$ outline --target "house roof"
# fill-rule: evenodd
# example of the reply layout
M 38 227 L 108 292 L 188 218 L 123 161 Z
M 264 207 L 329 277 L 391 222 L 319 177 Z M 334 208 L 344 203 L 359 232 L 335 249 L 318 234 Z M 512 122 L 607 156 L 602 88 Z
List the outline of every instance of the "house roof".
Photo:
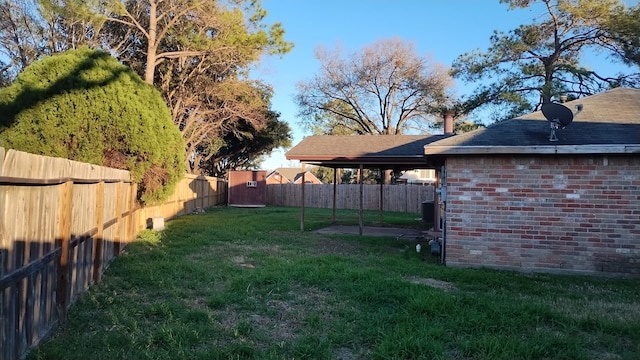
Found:
M 580 103 L 583 107 L 583 111 L 576 115 L 572 123 L 562 129 L 556 130 L 557 141 L 550 141 L 550 124 L 540 111 L 491 125 L 485 128 L 454 136 L 429 144 L 425 148 L 425 155 L 449 154 L 510 153 L 625 153 L 640 152 L 640 89 L 617 88 L 598 94 L 562 104 L 572 110 Z
M 280 174 L 282 176 L 288 180 L 293 183 L 300 177 L 301 177 L 303 172 L 302 169 L 298 168 L 289 168 L 281 167 L 276 169 L 267 175 L 267 177 L 269 177 L 276 173 Z M 311 175 L 315 177 L 312 172 L 306 171 L 305 172 L 306 175 Z
M 361 164 L 365 167 L 372 168 L 402 168 L 406 169 L 421 168 L 425 166 L 424 151 L 424 146 L 435 141 L 443 139 L 451 135 L 364 135 L 342 136 L 319 135 L 307 137 L 285 154 L 288 160 L 298 160 L 312 164 L 330 167 L 352 167 L 356 164 Z

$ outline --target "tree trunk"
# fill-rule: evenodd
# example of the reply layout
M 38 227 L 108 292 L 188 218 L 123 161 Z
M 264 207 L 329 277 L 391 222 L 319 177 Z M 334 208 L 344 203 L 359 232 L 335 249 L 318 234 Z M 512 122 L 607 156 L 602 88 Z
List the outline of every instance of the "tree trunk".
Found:
M 145 71 L 145 82 L 153 85 L 154 81 L 154 77 L 156 61 L 157 46 L 157 5 L 155 1 L 150 1 L 149 18 L 148 43 L 147 55 Z
M 391 182 L 393 170 L 382 170 L 381 179 L 382 177 L 383 184 L 391 184 Z

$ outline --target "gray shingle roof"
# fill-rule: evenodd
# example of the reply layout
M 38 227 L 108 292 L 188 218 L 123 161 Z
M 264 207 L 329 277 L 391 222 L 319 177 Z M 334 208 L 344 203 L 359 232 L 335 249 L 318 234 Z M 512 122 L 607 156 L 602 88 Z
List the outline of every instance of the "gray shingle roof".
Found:
M 583 109 L 566 128 L 555 131 L 559 141 L 549 142 L 550 125 L 540 110 L 536 112 L 513 119 L 494 124 L 486 128 L 454 136 L 431 144 L 426 148 L 443 146 L 454 147 L 497 147 L 501 146 L 512 147 L 561 146 L 640 144 L 640 89 L 617 88 L 599 94 L 568 102 L 563 104 L 573 111 L 576 104 L 583 104 Z
M 438 140 L 445 139 L 446 135 L 356 135 L 352 136 L 308 136 L 285 154 L 287 159 L 296 160 L 328 166 L 350 165 L 362 163 L 366 166 L 387 165 L 409 166 L 424 165 L 424 145 Z

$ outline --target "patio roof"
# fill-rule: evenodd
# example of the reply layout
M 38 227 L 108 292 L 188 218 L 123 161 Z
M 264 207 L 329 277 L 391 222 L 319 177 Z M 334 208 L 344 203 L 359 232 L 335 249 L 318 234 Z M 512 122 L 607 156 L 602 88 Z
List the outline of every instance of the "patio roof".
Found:
M 337 136 L 321 135 L 306 137 L 297 145 L 288 151 L 285 155 L 288 160 L 297 160 L 309 164 L 337 168 L 349 168 L 362 164 L 364 168 L 407 169 L 426 168 L 426 161 L 424 155 L 424 146 L 433 142 L 444 139 L 452 135 L 369 135 Z

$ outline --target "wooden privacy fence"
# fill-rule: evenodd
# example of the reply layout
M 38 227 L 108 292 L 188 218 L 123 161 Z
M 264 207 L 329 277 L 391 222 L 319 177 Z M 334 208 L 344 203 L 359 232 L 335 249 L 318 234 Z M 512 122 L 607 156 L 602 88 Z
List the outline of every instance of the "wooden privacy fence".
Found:
M 149 226 L 150 219 L 157 217 L 168 219 L 181 215 L 189 214 L 197 210 L 217 205 L 223 205 L 227 203 L 228 184 L 226 180 L 211 177 L 191 175 L 187 174 L 177 185 L 172 195 L 166 201 L 161 204 L 146 206 L 140 209 L 140 217 L 143 222 L 142 226 Z
M 382 191 L 384 211 L 391 211 L 413 213 L 422 213 L 422 201 L 434 202 L 434 189 L 433 185 L 411 184 L 403 184 L 401 185 L 384 185 Z M 267 206 L 301 206 L 301 184 L 267 184 Z M 333 208 L 333 184 L 305 184 L 305 207 L 316 208 Z M 360 184 L 337 184 L 336 189 L 336 208 L 341 209 L 360 209 Z M 363 206 L 365 210 L 378 210 L 380 202 L 380 185 L 363 185 Z
M 38 344 L 58 324 L 65 321 L 67 309 L 91 284 L 98 281 L 112 259 L 147 226 L 148 216 L 169 218 L 191 212 L 198 207 L 203 208 L 226 202 L 226 182 L 214 178 L 187 176 L 178 184 L 174 193 L 166 203 L 141 209 L 136 202 L 137 185 L 131 182 L 129 173 L 125 171 L 76 162 L 70 160 L 34 155 L 0 148 L 0 360 L 14 360 L 23 357 L 29 349 Z

